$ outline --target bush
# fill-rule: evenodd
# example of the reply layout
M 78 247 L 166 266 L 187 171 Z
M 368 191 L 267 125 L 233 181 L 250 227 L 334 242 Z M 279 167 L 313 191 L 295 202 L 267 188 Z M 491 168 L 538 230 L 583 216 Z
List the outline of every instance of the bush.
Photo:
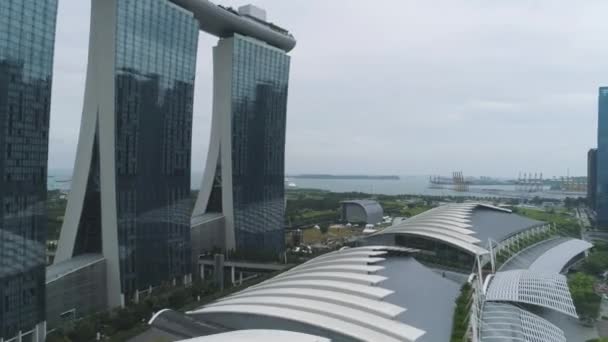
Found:
M 467 283 L 462 286 L 460 296 L 456 300 L 456 307 L 454 313 L 453 325 L 452 329 L 451 342 L 459 342 L 463 341 L 463 340 L 468 328 L 468 321 L 470 306 L 470 301 L 473 290 L 469 283 Z
M 62 329 L 58 329 L 46 336 L 46 342 L 72 342 L 72 341 L 69 337 L 65 335 L 64 331 Z
M 96 326 L 91 320 L 85 319 L 77 323 L 73 330 L 67 336 L 73 341 L 90 341 L 95 340 L 96 334 Z
M 577 273 L 569 278 L 568 284 L 577 312 L 581 318 L 588 318 L 595 319 L 598 314 L 601 302 L 601 297 L 594 292 L 594 288 L 595 278 L 589 275 L 581 273 Z
M 592 274 L 597 275 L 608 269 L 608 252 L 604 251 L 596 251 L 591 253 L 585 261 L 583 265 L 583 270 L 588 273 Z

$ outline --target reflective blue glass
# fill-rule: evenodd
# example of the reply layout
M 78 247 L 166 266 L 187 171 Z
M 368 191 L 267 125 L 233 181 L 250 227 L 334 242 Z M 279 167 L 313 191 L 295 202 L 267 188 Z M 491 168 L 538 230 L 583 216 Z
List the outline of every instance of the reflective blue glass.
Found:
M 191 198 L 190 189 L 191 140 L 194 83 L 199 26 L 192 14 L 166 0 L 122 0 L 117 2 L 115 70 L 115 157 L 117 224 L 122 291 L 130 298 L 135 291 L 147 289 L 175 279 L 181 281 L 183 276 L 191 273 L 190 223 Z M 92 164 L 77 240 L 75 254 L 96 253 L 101 252 L 101 219 L 98 146 L 96 139 Z
M 14 337 L 20 331 L 29 331 L 38 323 L 44 321 L 45 305 L 46 190 L 49 121 L 57 0 L 1 0 L 0 5 L 0 339 Z
M 236 248 L 239 253 L 268 254 L 276 255 L 284 250 L 284 212 L 285 208 L 284 189 L 284 157 L 287 101 L 290 57 L 283 51 L 252 39 L 235 35 L 234 42 L 232 85 L 232 151 L 234 218 Z
M 599 89 L 598 112 L 598 147 L 596 159 L 597 165 L 597 200 L 596 204 L 597 220 L 600 226 L 608 227 L 608 87 L 602 87 Z
M 118 3 L 118 10 L 116 62 L 116 169 L 119 249 L 121 261 L 121 276 L 124 293 L 131 293 L 175 278 L 180 280 L 183 275 L 191 273 L 190 226 L 190 177 L 191 137 L 193 96 L 199 26 L 191 14 L 164 0 L 123 0 Z

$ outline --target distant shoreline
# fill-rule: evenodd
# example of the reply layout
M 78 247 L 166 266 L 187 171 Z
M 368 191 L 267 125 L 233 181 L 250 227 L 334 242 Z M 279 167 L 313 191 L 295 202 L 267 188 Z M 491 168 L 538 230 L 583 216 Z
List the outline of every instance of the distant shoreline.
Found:
M 359 179 L 366 180 L 400 180 L 400 177 L 395 175 L 340 175 L 318 174 L 304 174 L 300 175 L 290 175 L 286 177 L 298 179 L 336 179 L 355 180 Z

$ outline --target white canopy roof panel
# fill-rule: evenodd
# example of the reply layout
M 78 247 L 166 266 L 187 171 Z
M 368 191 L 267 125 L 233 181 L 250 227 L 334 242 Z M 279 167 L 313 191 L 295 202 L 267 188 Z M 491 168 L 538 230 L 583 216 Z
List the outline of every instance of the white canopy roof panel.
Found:
M 513 271 L 497 272 L 490 282 L 486 295 L 486 301 L 494 301 L 523 303 L 536 305 L 557 311 L 573 317 L 578 318 L 568 286 L 566 277 L 560 274 L 556 274 L 537 272 L 533 272 L 526 270 L 511 270 Z
M 275 330 L 239 330 L 230 332 L 206 336 L 180 341 L 181 342 L 252 342 L 256 341 L 273 342 L 283 342 L 287 341 L 292 342 L 330 342 L 329 339 L 317 336 L 306 334 L 289 331 Z
M 530 265 L 529 270 L 540 272 L 549 272 L 560 273 L 563 268 L 576 256 L 593 247 L 593 244 L 579 239 L 571 239 L 550 249 L 540 256 Z
M 263 283 L 269 283 L 280 282 L 286 280 L 327 280 L 345 281 L 356 284 L 367 285 L 376 285 L 387 278 L 386 277 L 375 275 L 362 274 L 353 272 L 318 272 L 310 271 L 312 272 L 295 273 L 287 272 L 282 276 L 273 278 Z
M 509 304 L 486 302 L 483 308 L 483 312 L 481 318 L 481 341 L 486 342 L 515 342 L 519 341 L 528 342 L 566 342 L 566 338 L 564 332 L 559 328 L 547 320 L 520 308 Z
M 261 305 L 268 306 L 270 310 L 275 307 L 292 309 L 310 312 L 335 318 L 340 320 L 358 325 L 397 338 L 408 336 L 413 332 L 412 327 L 406 325 L 402 323 L 361 310 L 351 308 L 346 306 L 330 303 L 320 300 L 316 300 L 286 297 L 259 296 L 261 297 L 248 297 L 232 298 L 212 304 L 207 307 L 213 307 L 227 305 Z
M 366 311 L 388 318 L 392 319 L 406 310 L 396 305 L 384 301 L 380 301 L 336 291 L 311 289 L 307 288 L 268 288 L 245 292 L 241 292 L 229 298 L 264 296 L 304 298 L 323 300 L 333 303 L 339 304 Z M 219 300 L 222 301 L 228 299 L 226 298 Z
M 384 258 L 370 257 L 369 258 L 356 256 L 352 257 L 346 256 L 339 257 L 341 258 L 324 259 L 311 263 L 309 262 L 293 268 L 293 270 L 298 269 L 304 269 L 314 267 L 331 265 L 340 264 L 363 265 L 372 264 L 380 262 L 385 260 Z
M 381 300 L 394 292 L 381 287 L 381 283 L 388 278 L 373 273 L 385 269 L 379 265 L 369 265 L 386 260 L 377 256 L 385 253 L 380 246 L 366 246 L 368 247 L 346 249 L 317 258 L 266 281 L 187 314 L 190 315 L 212 315 L 216 313 L 262 316 L 294 321 L 365 341 L 414 341 L 426 332 L 394 319 L 407 309 Z
M 302 268 L 298 268 L 294 269 L 289 272 L 290 275 L 303 273 L 316 272 L 349 272 L 365 274 L 369 274 L 374 273 L 385 268 L 381 266 L 370 265 L 364 264 L 361 265 L 351 264 L 344 263 L 346 264 L 338 263 L 340 264 L 326 265 L 311 265 L 310 267 Z M 283 276 L 282 273 L 275 278 L 280 278 Z
M 272 283 L 266 283 L 266 282 L 248 288 L 238 293 L 241 293 L 264 288 L 305 288 L 331 290 L 341 291 L 346 293 L 373 299 L 377 299 L 379 300 L 395 292 L 377 286 L 361 285 L 346 281 L 320 280 L 291 280 Z
M 490 253 L 481 245 L 486 243 L 474 235 L 479 233 L 475 231 L 471 220 L 475 209 L 479 207 L 493 211 L 498 211 L 504 213 L 509 213 L 512 211 L 505 209 L 481 203 L 460 203 L 456 204 L 450 204 L 437 207 L 422 213 L 393 226 L 387 228 L 373 235 L 394 234 L 407 234 L 421 236 L 435 239 L 465 250 L 476 255 L 482 255 Z
M 375 341 L 392 342 L 415 341 L 421 336 L 424 335 L 424 331 L 412 328 L 404 335 L 398 338 L 355 324 L 328 316 L 295 309 L 291 309 L 275 307 L 270 307 L 266 305 L 221 305 L 217 306 L 207 307 L 189 314 L 196 315 L 218 313 L 226 313 L 243 314 L 267 316 L 296 321 L 312 325 L 318 327 L 360 340 L 365 341 Z

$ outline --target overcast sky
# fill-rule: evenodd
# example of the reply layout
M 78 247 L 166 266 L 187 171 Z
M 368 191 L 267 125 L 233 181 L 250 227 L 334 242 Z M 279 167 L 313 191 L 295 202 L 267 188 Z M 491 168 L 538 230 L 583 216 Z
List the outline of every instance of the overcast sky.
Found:
M 457 169 L 468 175 L 517 177 L 518 172 L 542 172 L 547 176 L 586 174 L 586 151 L 596 145 L 597 105 L 597 87 L 608 84 L 608 46 L 605 42 L 608 31 L 608 1 L 598 0 L 576 1 L 542 0 L 529 1 L 445 0 L 242 0 L 215 0 L 220 4 L 236 7 L 251 2 L 266 9 L 270 20 L 290 30 L 297 37 L 298 45 L 292 52 L 286 155 L 287 173 L 385 174 L 413 175 L 430 174 L 448 174 Z M 50 169 L 68 169 L 73 166 L 83 101 L 89 26 L 89 0 L 60 0 L 56 42 L 49 162 Z M 212 64 L 211 48 L 218 39 L 201 32 L 199 47 L 194 112 L 193 169 L 199 172 L 203 167 L 210 133 Z

